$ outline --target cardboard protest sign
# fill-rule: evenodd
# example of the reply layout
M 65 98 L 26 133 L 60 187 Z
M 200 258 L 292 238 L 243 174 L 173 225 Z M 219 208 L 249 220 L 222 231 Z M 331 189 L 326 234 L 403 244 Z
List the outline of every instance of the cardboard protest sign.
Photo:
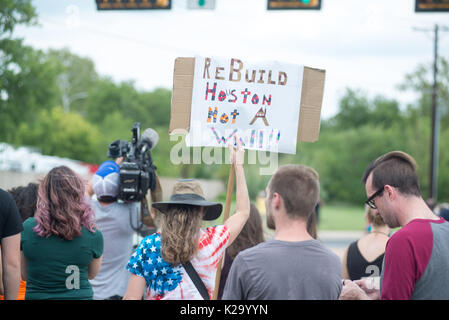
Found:
M 276 62 L 262 62 L 252 63 L 245 60 L 202 57 L 194 58 L 177 58 L 175 62 L 169 134 L 187 132 L 186 141 L 188 146 L 223 146 L 237 134 L 245 148 L 250 149 L 280 152 L 295 153 L 297 140 L 311 142 L 317 141 L 320 127 L 320 117 L 324 86 L 325 71 L 308 67 Z M 228 220 L 234 184 L 234 165 L 231 164 L 227 190 L 223 221 Z M 221 271 L 219 267 L 216 275 L 213 299 L 217 299 Z
M 230 59 L 203 57 L 195 58 L 178 58 L 175 62 L 170 129 L 170 134 L 176 129 L 186 129 L 189 133 L 186 140 L 189 146 L 225 146 L 227 141 L 237 134 L 245 148 L 249 149 L 290 153 L 296 153 L 296 140 L 313 142 L 318 139 L 320 116 L 324 85 L 325 71 L 302 66 L 275 62 L 252 62 L 234 58 Z

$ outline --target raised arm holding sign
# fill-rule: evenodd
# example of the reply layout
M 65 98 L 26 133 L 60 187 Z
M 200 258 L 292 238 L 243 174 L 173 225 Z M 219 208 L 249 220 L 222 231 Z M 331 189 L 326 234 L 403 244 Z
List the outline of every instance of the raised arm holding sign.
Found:
M 237 196 L 236 211 L 232 216 L 228 218 L 227 213 L 229 216 L 229 207 L 225 207 L 225 214 L 223 218 L 224 224 L 230 229 L 230 237 L 228 245 L 232 243 L 241 231 L 249 215 L 250 207 L 250 202 L 246 182 L 243 166 L 245 152 L 240 142 L 236 138 L 237 142 L 237 148 L 230 146 L 231 171 L 230 176 L 232 176 L 233 171 L 235 172 L 236 182 L 236 194 L 242 195 L 238 197 Z M 228 195 L 230 190 L 232 197 L 232 182 L 228 186 Z
M 250 211 L 250 203 L 243 166 L 245 152 L 238 138 L 235 138 L 237 147 L 236 149 L 229 145 L 231 164 L 228 182 L 227 192 L 223 218 L 224 224 L 230 229 L 230 239 L 227 246 L 229 247 L 238 236 L 248 219 Z M 231 200 L 232 200 L 232 195 L 234 184 L 234 174 L 236 179 L 236 194 L 238 194 L 236 206 L 236 213 L 230 217 L 229 216 Z M 213 298 L 215 301 L 217 298 L 221 274 L 222 257 L 220 261 L 216 276 L 214 293 Z

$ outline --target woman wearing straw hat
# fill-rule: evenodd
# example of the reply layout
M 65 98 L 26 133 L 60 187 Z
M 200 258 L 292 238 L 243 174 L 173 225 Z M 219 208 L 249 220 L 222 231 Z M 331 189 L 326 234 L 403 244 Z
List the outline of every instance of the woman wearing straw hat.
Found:
M 231 244 L 241 231 L 249 216 L 250 204 L 243 167 L 244 150 L 237 140 L 237 149 L 230 146 L 230 159 L 235 168 L 236 180 L 236 213 L 227 219 L 224 224 L 202 229 L 201 226 L 202 220 L 215 220 L 220 216 L 222 209 L 222 204 L 204 200 L 202 188 L 197 180 L 180 180 L 175 184 L 170 201 L 153 203 L 153 207 L 162 213 L 162 222 L 161 231 L 143 239 L 130 259 L 127 268 L 131 275 L 124 299 L 135 299 L 139 300 L 143 297 L 148 300 L 171 299 L 184 299 L 188 300 L 201 299 L 205 296 L 212 297 L 215 288 L 215 278 L 219 262 L 227 246 Z M 193 280 L 188 266 L 189 262 L 198 275 L 205 287 L 204 292 L 200 293 L 198 282 Z

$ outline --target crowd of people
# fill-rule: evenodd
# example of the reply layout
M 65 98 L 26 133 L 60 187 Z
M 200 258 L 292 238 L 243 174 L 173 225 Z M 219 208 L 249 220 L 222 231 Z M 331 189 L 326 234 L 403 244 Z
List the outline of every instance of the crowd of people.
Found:
M 159 180 L 151 194 L 150 216 L 145 218 L 147 227 L 155 229 L 133 247 L 137 225 L 143 218 L 139 203 L 118 201 L 120 159 L 104 162 L 88 184 L 69 168 L 63 166 L 52 169 L 40 182 L 6 191 L 0 189 L 0 236 L 1 242 L 0 295 L 9 300 L 69 299 L 73 300 L 212 299 L 217 289 L 219 300 L 287 300 L 449 299 L 449 280 L 446 270 L 449 266 L 449 223 L 430 209 L 421 195 L 414 158 L 404 152 L 395 151 L 384 154 L 369 164 L 362 178 L 366 193 L 366 218 L 370 228 L 364 236 L 347 247 L 342 260 L 317 238 L 316 212 L 320 191 L 318 173 L 311 167 L 293 164 L 281 166 L 271 178 L 265 190 L 266 224 L 274 233 L 273 239 L 265 239 L 262 218 L 256 207 L 250 203 L 243 163 L 245 151 L 237 140 L 235 146 L 229 146 L 231 162 L 235 169 L 236 193 L 236 212 L 220 224 L 205 228 L 202 221 L 213 221 L 220 217 L 223 208 L 220 203 L 207 201 L 200 183 L 194 179 L 178 180 L 168 201 L 162 201 L 162 192 Z M 401 228 L 392 234 L 392 228 Z

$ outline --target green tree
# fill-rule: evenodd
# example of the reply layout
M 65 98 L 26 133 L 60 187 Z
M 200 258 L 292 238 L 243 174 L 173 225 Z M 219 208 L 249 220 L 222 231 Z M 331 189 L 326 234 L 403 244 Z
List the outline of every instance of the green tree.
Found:
M 15 143 L 16 130 L 20 123 L 32 121 L 33 113 L 42 108 L 47 108 L 55 102 L 57 94 L 55 76 L 57 72 L 57 66 L 45 62 L 45 56 L 43 52 L 24 45 L 21 39 L 15 39 L 13 35 L 15 27 L 19 25 L 32 25 L 37 23 L 37 14 L 30 0 L 2 0 L 0 7 L 0 123 L 0 140 Z
M 416 102 L 409 104 L 406 111 L 406 116 L 409 121 L 411 126 L 415 126 L 419 125 L 426 128 L 422 132 L 420 150 L 422 162 L 418 162 L 422 173 L 420 182 L 423 190 L 423 194 L 426 198 L 430 177 L 430 161 L 431 125 L 433 82 L 433 67 L 429 64 L 420 64 L 414 71 L 406 75 L 404 81 L 397 87 L 402 90 L 414 92 L 417 96 Z M 439 60 L 438 77 L 438 98 L 437 103 L 440 116 L 440 136 L 438 176 L 438 199 L 449 200 L 449 192 L 447 191 L 449 184 L 449 171 L 447 164 L 449 153 L 448 145 L 445 139 L 449 134 L 449 61 L 445 58 L 441 56 Z
M 99 78 L 92 60 L 88 58 L 81 57 L 72 53 L 67 49 L 56 50 L 50 49 L 47 54 L 47 59 L 60 66 L 60 70 L 57 79 L 60 92 L 61 103 L 65 111 L 75 111 L 86 116 L 87 110 L 87 105 L 86 101 L 89 97 L 89 92 L 94 85 L 95 85 Z
M 330 125 L 340 128 L 356 128 L 370 122 L 371 109 L 370 102 L 363 91 L 350 89 L 348 88 L 346 92 L 339 102 L 339 111 L 330 121 Z
M 56 105 L 59 97 L 59 91 L 57 85 L 57 76 L 59 72 L 58 66 L 46 60 L 45 54 L 41 50 L 36 50 L 31 47 L 23 45 L 21 40 L 2 40 L 2 46 L 0 56 L 0 140 L 12 143 L 17 143 L 16 138 L 16 128 L 22 123 L 30 123 L 35 121 L 35 113 L 42 109 L 48 109 Z
M 157 88 L 150 92 L 143 92 L 140 96 L 140 101 L 143 112 L 142 116 L 145 116 L 146 122 L 151 127 L 158 127 L 165 128 L 167 134 L 169 125 L 171 109 L 171 90 L 163 88 Z
M 389 99 L 381 95 L 374 96 L 374 99 L 369 99 L 364 91 L 360 90 L 351 89 L 347 88 L 346 92 L 339 102 L 339 112 L 332 118 L 325 123 L 324 128 L 331 127 L 342 129 L 353 128 L 357 128 L 369 124 L 377 126 L 388 127 L 403 120 L 403 116 L 399 107 L 399 103 L 393 99 Z
M 300 143 L 298 147 L 297 156 L 282 157 L 282 163 L 303 163 L 314 167 L 320 175 L 321 195 L 327 201 L 356 203 L 361 204 L 366 196 L 361 180 L 362 174 L 369 163 L 380 155 L 393 150 L 402 150 L 412 155 L 418 163 L 418 173 L 424 195 L 429 186 L 427 177 L 429 160 L 428 141 L 430 130 L 428 119 L 424 118 L 411 107 L 405 110 L 400 110 L 398 101 L 378 95 L 373 99 L 369 99 L 363 91 L 348 89 L 340 102 L 340 109 L 336 116 L 325 123 L 321 129 L 319 141 L 312 143 Z
M 378 94 L 372 101 L 373 109 L 369 116 L 370 120 L 369 123 L 376 125 L 386 128 L 396 124 L 404 125 L 404 116 L 401 112 L 398 101 L 391 99 L 386 98 Z
M 36 122 L 30 125 L 23 123 L 19 127 L 18 131 L 20 139 L 20 144 L 37 147 L 43 154 L 70 158 L 76 160 L 91 162 L 98 162 L 97 151 L 99 147 L 100 137 L 98 129 L 85 120 L 79 114 L 71 112 L 67 113 L 60 107 L 56 107 L 49 110 L 42 110 L 38 113 Z
M 414 71 L 406 75 L 404 81 L 397 87 L 403 91 L 410 91 L 417 94 L 417 98 L 416 102 L 409 105 L 408 107 L 410 115 L 423 116 L 429 119 L 429 124 L 431 117 L 431 109 L 433 86 L 433 66 L 426 64 L 420 64 Z M 438 76 L 438 105 L 441 118 L 441 129 L 449 128 L 449 62 L 445 57 L 440 57 L 439 61 Z
M 93 87 L 89 91 L 89 96 L 86 115 L 88 120 L 94 123 L 101 123 L 105 116 L 110 113 L 118 112 L 132 119 L 139 119 L 141 107 L 140 109 L 139 93 L 135 88 L 133 82 L 122 82 L 118 84 L 114 83 L 109 77 L 103 77 L 97 81 Z
M 14 30 L 17 25 L 32 25 L 37 23 L 37 16 L 35 8 L 32 5 L 31 0 L 1 0 L 0 9 L 0 35 L 1 39 L 11 38 Z

